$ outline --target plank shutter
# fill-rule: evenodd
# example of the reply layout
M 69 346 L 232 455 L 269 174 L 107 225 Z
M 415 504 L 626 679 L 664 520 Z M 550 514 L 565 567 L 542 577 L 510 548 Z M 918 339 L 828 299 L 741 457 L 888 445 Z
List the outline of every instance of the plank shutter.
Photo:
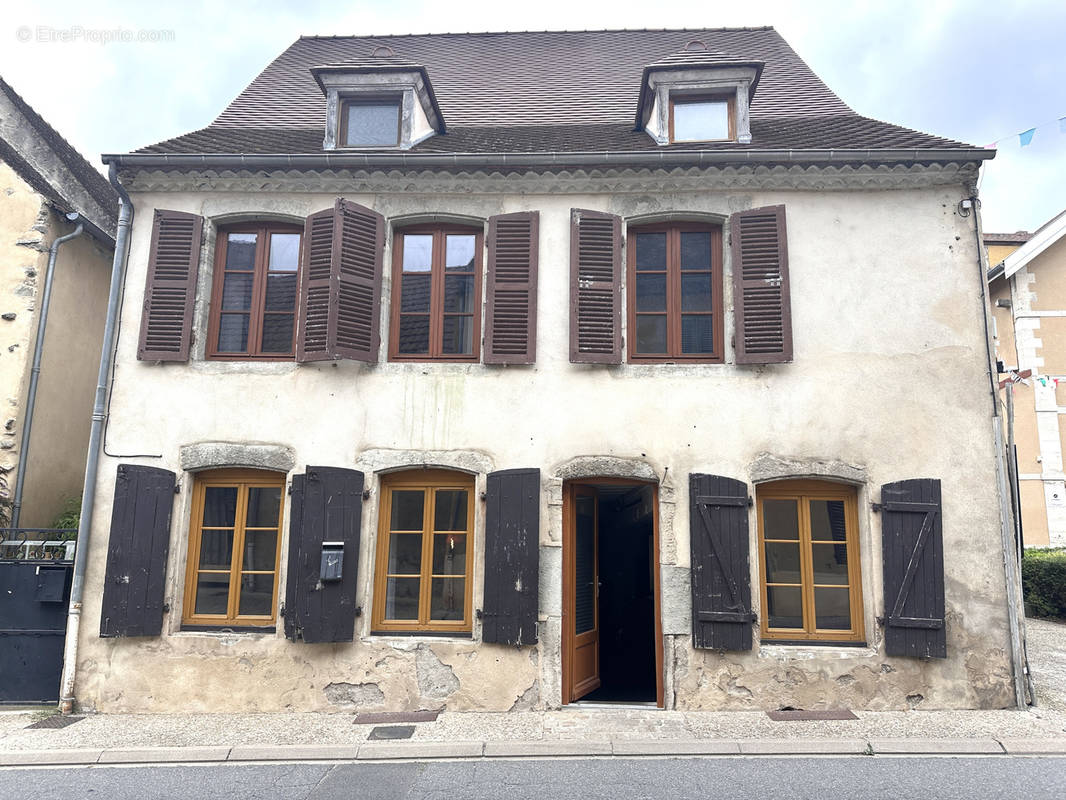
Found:
M 792 360 L 793 354 L 787 240 L 784 204 L 738 212 L 731 217 L 731 230 L 736 364 L 784 363 Z
M 491 473 L 487 476 L 485 581 L 482 614 L 482 642 L 518 645 L 532 645 L 538 642 L 537 629 L 539 586 L 540 469 L 510 469 Z
M 376 363 L 379 346 L 379 315 L 384 237 L 384 217 L 370 209 L 339 197 L 334 207 L 311 215 L 306 219 L 301 256 L 300 322 L 297 340 L 297 362 L 345 359 Z
M 117 471 L 101 611 L 100 637 L 155 636 L 161 634 L 164 609 L 164 588 L 171 518 L 176 482 L 175 473 L 155 467 L 120 464 Z
M 755 617 L 751 610 L 748 520 L 748 491 L 745 483 L 726 477 L 702 474 L 690 474 L 690 530 L 693 645 L 698 648 L 743 651 L 752 650 L 752 623 Z
M 912 479 L 883 485 L 881 491 L 882 540 L 886 654 L 890 655 L 929 658 L 946 658 L 946 640 L 941 503 L 941 485 L 939 479 Z
M 364 474 L 358 471 L 331 467 L 308 467 L 305 475 L 295 475 L 292 481 L 285 617 L 285 633 L 288 638 L 308 643 L 353 641 L 356 610 L 357 570 L 360 552 L 360 536 Z M 323 542 L 343 544 L 343 566 L 341 579 L 337 581 L 320 581 Z
M 536 355 L 536 337 L 539 219 L 538 211 L 530 211 L 489 217 L 488 248 L 488 279 L 484 362 L 490 364 L 534 364 Z
M 192 336 L 192 320 L 203 228 L 203 217 L 183 212 L 156 209 L 154 216 L 137 359 L 153 361 L 188 361 Z
M 602 363 L 617 364 L 622 362 L 621 319 L 621 217 L 594 211 L 573 209 L 571 215 L 570 361 L 574 363 Z

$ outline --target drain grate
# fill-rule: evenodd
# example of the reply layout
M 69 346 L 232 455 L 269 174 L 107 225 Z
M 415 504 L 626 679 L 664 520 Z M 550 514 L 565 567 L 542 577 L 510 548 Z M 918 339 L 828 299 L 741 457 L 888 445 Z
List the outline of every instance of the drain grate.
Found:
M 371 712 L 357 713 L 354 720 L 354 724 L 410 723 L 429 722 L 435 721 L 439 715 L 439 711 L 419 711 L 415 712 Z
M 64 728 L 77 722 L 85 718 L 78 716 L 64 716 L 60 714 L 47 717 L 27 726 L 26 729 L 57 729 Z
M 789 710 L 767 711 L 768 716 L 775 721 L 813 721 L 836 720 L 857 720 L 858 718 L 854 713 L 847 709 L 811 710 Z
M 406 725 L 408 726 L 381 726 L 373 728 L 370 733 L 368 739 L 371 740 L 391 740 L 410 739 L 414 731 L 414 726 Z

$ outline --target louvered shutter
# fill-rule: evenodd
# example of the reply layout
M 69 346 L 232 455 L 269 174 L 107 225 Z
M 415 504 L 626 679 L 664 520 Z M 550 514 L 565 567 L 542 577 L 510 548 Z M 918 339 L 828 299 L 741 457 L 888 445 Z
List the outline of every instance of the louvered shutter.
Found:
M 300 327 L 297 339 L 297 360 L 303 362 L 344 358 L 372 363 L 376 362 L 379 345 L 379 314 L 384 233 L 384 218 L 372 210 L 340 198 L 333 208 L 313 214 L 306 219 L 301 258 Z
M 308 467 L 305 475 L 294 475 L 292 483 L 286 595 L 285 631 L 288 638 L 309 643 L 353 641 L 357 609 L 356 598 L 364 476 L 362 472 L 343 468 L 323 467 Z M 343 549 L 342 578 L 336 581 L 320 581 L 323 542 L 339 544 Z
M 574 363 L 622 363 L 620 300 L 621 264 L 621 219 L 617 216 L 599 212 L 574 209 L 571 213 L 571 240 L 570 361 Z
M 752 650 L 752 624 L 755 618 L 751 610 L 748 519 L 748 491 L 745 483 L 726 477 L 703 474 L 691 474 L 689 483 L 690 507 L 690 539 L 693 645 L 698 648 L 743 651 Z
M 793 353 L 785 206 L 779 205 L 739 212 L 731 217 L 731 230 L 736 364 L 784 363 L 792 360 Z
M 537 625 L 539 585 L 540 470 L 535 468 L 509 470 L 490 473 L 487 478 L 486 507 L 486 546 L 484 596 L 482 608 L 482 642 L 516 645 L 529 645 L 537 643 Z
M 488 364 L 534 364 L 536 356 L 536 334 L 539 216 L 537 211 L 490 216 L 488 240 L 488 280 L 484 361 Z
M 101 610 L 100 637 L 157 636 L 162 631 L 165 576 L 176 479 L 175 473 L 155 467 L 120 464 L 117 470 Z
M 883 485 L 881 489 L 882 547 L 885 614 L 885 644 L 887 655 L 927 658 L 947 658 L 946 641 L 941 500 L 941 485 L 939 479 L 912 479 Z
M 204 219 L 200 216 L 182 212 L 157 209 L 154 216 L 137 359 L 155 361 L 188 361 L 192 336 L 192 320 Z

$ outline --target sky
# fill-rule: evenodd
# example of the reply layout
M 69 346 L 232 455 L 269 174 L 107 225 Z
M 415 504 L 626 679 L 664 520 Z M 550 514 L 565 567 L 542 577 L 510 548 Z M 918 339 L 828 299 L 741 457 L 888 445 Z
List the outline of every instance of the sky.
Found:
M 1058 121 L 1066 115 L 1066 3 L 1061 0 L 895 0 L 836 2 L 817 0 L 745 0 L 733 3 L 670 0 L 624 5 L 614 0 L 541 0 L 529 6 L 497 0 L 450 3 L 421 0 L 355 2 L 216 0 L 145 4 L 143 0 L 52 0 L 46 4 L 0 0 L 0 74 L 94 165 L 100 154 L 127 151 L 206 126 L 276 56 L 300 35 L 324 35 L 623 28 L 724 27 L 773 25 L 824 81 L 858 113 L 980 146 L 997 142 L 997 156 L 985 169 L 980 187 L 985 231 L 1033 230 L 1066 207 L 1066 133 Z M 1038 125 L 1030 145 L 1022 147 L 1017 134 Z

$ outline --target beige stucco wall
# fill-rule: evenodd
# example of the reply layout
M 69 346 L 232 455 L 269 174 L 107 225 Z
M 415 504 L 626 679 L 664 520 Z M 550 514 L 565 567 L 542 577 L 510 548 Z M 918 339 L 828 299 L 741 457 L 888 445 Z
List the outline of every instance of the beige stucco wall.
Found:
M 562 478 L 605 473 L 663 477 L 660 498 L 663 624 L 667 705 L 679 708 L 761 709 L 781 707 L 931 708 L 1004 707 L 1012 702 L 989 393 L 972 221 L 956 216 L 961 185 L 878 191 L 717 190 L 712 180 L 694 191 L 665 193 L 605 186 L 603 193 L 568 193 L 565 179 L 552 192 L 528 190 L 514 177 L 505 192 L 468 187 L 447 197 L 407 192 L 360 194 L 355 184 L 344 195 L 392 217 L 436 211 L 479 216 L 537 208 L 541 215 L 537 365 L 528 368 L 396 363 L 380 363 L 258 364 L 193 361 L 162 365 L 135 361 L 153 207 L 184 210 L 215 219 L 244 214 L 303 216 L 332 205 L 336 194 L 140 192 L 132 239 L 109 440 L 113 452 L 159 454 L 159 458 L 102 458 L 88 569 L 76 691 L 80 706 L 101 711 L 386 708 L 505 709 L 560 702 Z M 736 210 L 778 203 L 787 207 L 796 357 L 791 365 L 589 366 L 568 363 L 569 228 L 571 207 L 601 209 L 630 217 L 669 212 L 700 212 L 725 217 Z M 192 478 L 180 468 L 179 447 L 202 441 L 275 443 L 295 451 L 298 473 L 308 464 L 358 467 L 366 472 L 370 499 L 364 506 L 355 643 L 323 646 L 289 643 L 281 634 L 179 633 Z M 691 649 L 687 474 L 704 471 L 751 481 L 753 463 L 762 455 L 840 461 L 849 476 L 862 475 L 858 507 L 866 648 L 759 646 L 750 653 L 722 654 Z M 377 528 L 378 469 L 423 462 L 477 468 L 479 492 L 487 469 L 540 467 L 543 477 L 539 646 L 518 650 L 466 640 L 393 638 L 370 635 L 372 554 Z M 883 612 L 879 518 L 869 510 L 883 483 L 919 476 L 942 479 L 949 659 L 924 661 L 885 657 L 875 617 Z M 167 576 L 168 615 L 161 638 L 102 640 L 97 635 L 115 469 L 121 461 L 164 467 L 179 474 Z M 484 522 L 477 509 L 474 608 L 480 607 Z M 211 235 L 201 262 L 201 296 L 210 279 Z M 207 304 L 196 312 L 197 349 L 202 353 Z M 732 307 L 727 247 L 725 307 Z M 758 563 L 751 558 L 752 583 L 758 586 Z M 382 341 L 387 340 L 388 314 L 382 314 Z

